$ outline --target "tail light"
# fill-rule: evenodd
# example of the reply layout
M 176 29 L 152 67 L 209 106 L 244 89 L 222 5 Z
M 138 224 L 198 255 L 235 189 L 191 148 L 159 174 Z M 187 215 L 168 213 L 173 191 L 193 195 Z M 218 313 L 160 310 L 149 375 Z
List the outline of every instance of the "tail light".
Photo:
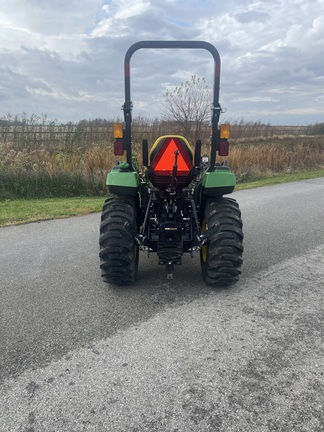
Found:
M 226 140 L 220 140 L 219 149 L 218 154 L 219 152 L 219 156 L 228 156 L 229 152 L 229 142 Z
M 123 156 L 124 152 L 124 147 L 123 140 L 121 139 L 116 139 L 116 141 L 114 143 L 114 155 L 117 156 Z

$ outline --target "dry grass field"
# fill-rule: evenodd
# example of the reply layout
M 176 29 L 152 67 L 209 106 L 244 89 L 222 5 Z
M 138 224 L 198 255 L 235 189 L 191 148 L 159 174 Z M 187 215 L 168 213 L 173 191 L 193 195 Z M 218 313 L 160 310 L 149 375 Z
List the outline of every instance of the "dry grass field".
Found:
M 115 163 L 112 146 L 113 139 L 111 131 L 112 122 L 98 121 L 64 125 L 41 123 L 36 121 L 23 123 L 20 118 L 19 122 L 0 123 L 0 199 L 65 196 L 82 196 L 104 195 L 106 190 L 105 185 L 106 174 Z M 231 125 L 230 153 L 227 159 L 229 165 L 236 175 L 238 182 L 242 182 L 282 173 L 289 173 L 319 169 L 324 167 L 324 134 L 318 133 L 316 127 L 290 127 L 286 126 L 276 127 L 259 123 L 235 122 Z M 141 161 L 141 141 L 145 136 L 151 145 L 158 136 L 168 133 L 181 133 L 181 126 L 172 125 L 161 122 L 137 118 L 133 124 L 133 134 L 134 152 Z M 202 132 L 203 152 L 208 154 L 210 129 L 206 127 Z

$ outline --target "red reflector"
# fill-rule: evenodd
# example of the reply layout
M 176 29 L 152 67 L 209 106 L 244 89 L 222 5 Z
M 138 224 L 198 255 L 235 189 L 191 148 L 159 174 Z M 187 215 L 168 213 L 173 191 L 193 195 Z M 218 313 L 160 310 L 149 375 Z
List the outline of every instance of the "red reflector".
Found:
M 219 156 L 228 156 L 229 152 L 229 144 L 227 140 L 222 140 L 220 141 L 219 152 Z
M 117 156 L 122 156 L 124 153 L 123 141 L 119 139 L 114 142 L 114 155 Z

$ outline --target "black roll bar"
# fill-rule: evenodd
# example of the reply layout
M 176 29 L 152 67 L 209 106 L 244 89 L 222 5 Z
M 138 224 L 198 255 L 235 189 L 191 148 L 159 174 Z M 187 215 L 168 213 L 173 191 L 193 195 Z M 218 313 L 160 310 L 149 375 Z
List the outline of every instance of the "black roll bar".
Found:
M 213 171 L 216 160 L 216 152 L 219 148 L 218 122 L 219 120 L 221 109 L 219 102 L 220 72 L 220 57 L 216 48 L 210 43 L 202 41 L 141 41 L 132 45 L 126 53 L 124 65 L 125 87 L 125 102 L 123 106 L 125 125 L 124 145 L 125 145 L 127 161 L 132 169 L 131 129 L 132 117 L 131 113 L 132 109 L 132 105 L 130 93 L 130 61 L 133 54 L 138 50 L 143 48 L 166 49 L 173 49 L 177 48 L 182 49 L 204 49 L 210 52 L 214 59 L 214 79 L 213 94 L 212 117 L 211 153 L 210 160 L 209 171 Z

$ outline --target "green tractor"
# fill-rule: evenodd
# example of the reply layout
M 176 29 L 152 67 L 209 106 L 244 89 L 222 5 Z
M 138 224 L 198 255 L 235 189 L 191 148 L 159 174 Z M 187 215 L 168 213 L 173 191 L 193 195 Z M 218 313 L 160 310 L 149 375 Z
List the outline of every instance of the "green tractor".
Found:
M 159 264 L 165 265 L 167 278 L 173 280 L 174 266 L 181 264 L 183 253 L 188 253 L 193 257 L 195 251 L 199 251 L 203 280 L 208 284 L 215 286 L 228 286 L 238 281 L 241 273 L 243 246 L 243 238 L 241 214 L 237 201 L 222 196 L 233 192 L 236 182 L 235 176 L 226 165 L 226 161 L 216 162 L 216 154 L 222 157 L 228 155 L 229 124 L 218 125 L 221 109 L 219 102 L 220 60 L 219 54 L 214 46 L 206 42 L 196 41 L 144 41 L 133 44 L 128 50 L 125 57 L 125 102 L 123 106 L 124 123 L 115 123 L 114 128 L 114 154 L 122 157 L 126 151 L 126 160 L 118 161 L 106 178 L 110 197 L 105 201 L 101 217 L 100 234 L 100 266 L 103 280 L 110 284 L 124 285 L 136 283 L 140 250 L 146 250 L 148 254 L 156 252 Z M 143 169 L 140 170 L 136 159 L 132 155 L 132 136 L 131 132 L 132 116 L 132 104 L 130 96 L 130 60 L 135 51 L 142 48 L 189 49 L 205 49 L 213 55 L 215 65 L 212 113 L 211 150 L 209 159 L 201 156 L 201 140 L 196 140 L 194 152 L 185 137 L 173 134 L 162 136 L 157 139 L 149 151 L 148 141 L 144 139 L 142 143 L 142 153 Z

